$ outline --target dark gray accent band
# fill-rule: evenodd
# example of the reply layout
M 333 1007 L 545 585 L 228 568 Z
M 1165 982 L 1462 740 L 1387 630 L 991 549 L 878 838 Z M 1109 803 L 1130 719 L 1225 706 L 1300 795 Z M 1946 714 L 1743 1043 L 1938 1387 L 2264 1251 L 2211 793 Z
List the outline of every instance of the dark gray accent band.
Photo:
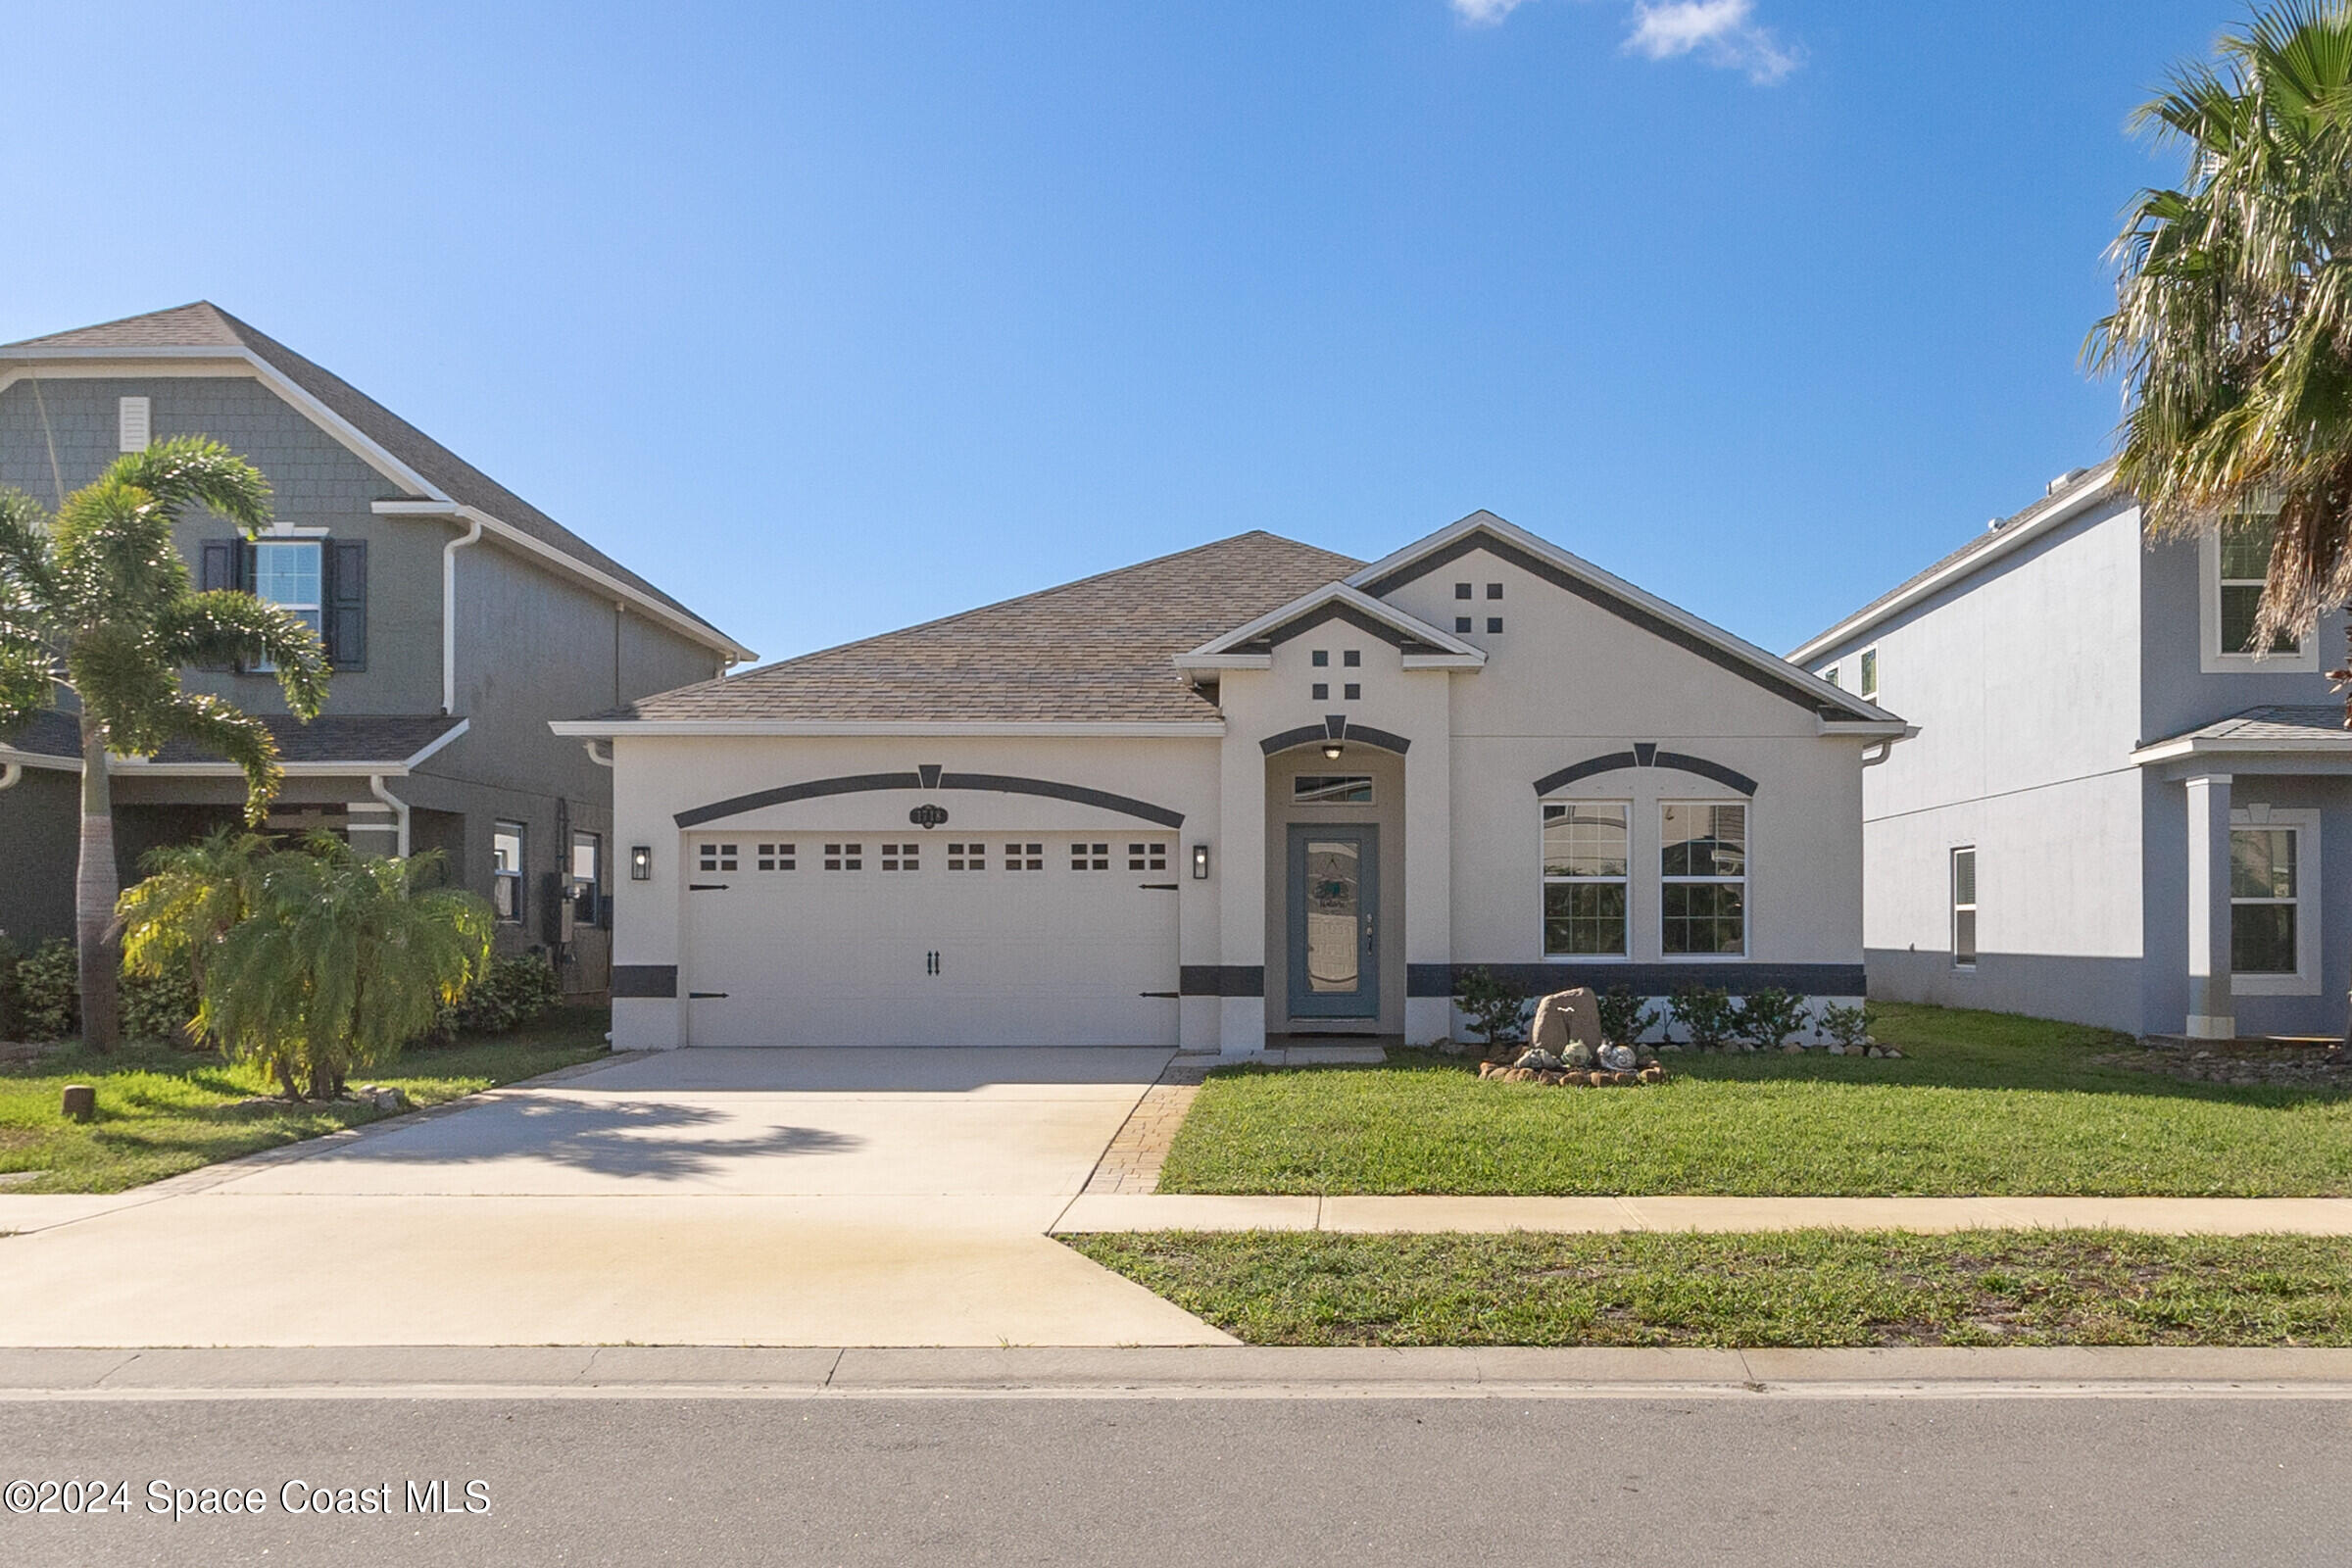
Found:
M 1180 989 L 1183 996 L 1202 996 L 1261 998 L 1264 991 L 1264 970 L 1262 966 L 1229 965 L 1183 965 L 1180 971 Z
M 1446 651 L 1375 618 L 1353 606 L 1338 602 L 1332 602 L 1280 625 L 1237 648 L 1236 652 L 1268 653 L 1281 643 L 1295 638 L 1316 627 L 1337 620 L 1365 632 L 1408 654 L 1437 653 Z
M 610 995 L 615 999 L 674 999 L 677 994 L 678 966 L 667 964 L 616 964 L 611 970 Z
M 1567 963 L 1419 963 L 1407 965 L 1407 996 L 1417 998 L 1451 997 L 1460 976 L 1473 968 L 1488 967 L 1501 980 L 1532 997 L 1584 985 L 1601 993 L 1622 987 L 1640 996 L 1668 996 L 1681 987 L 1721 988 L 1738 997 L 1772 987 L 1802 995 L 1858 996 L 1866 992 L 1866 972 L 1863 964 L 1734 962 Z
M 1636 743 L 1632 751 L 1601 754 L 1541 777 L 1533 786 L 1540 797 L 1587 777 L 1635 766 L 1670 768 L 1705 777 L 1751 797 L 1758 791 L 1757 781 L 1728 766 L 1687 754 L 1659 750 L 1656 743 Z
M 993 774 L 959 774 L 940 770 L 929 784 L 918 772 L 857 775 L 808 781 L 731 798 L 675 814 L 676 826 L 687 828 L 772 805 L 846 794 L 928 788 L 1034 795 L 1096 807 L 1172 828 L 1180 827 L 1185 819 L 1182 812 L 1104 791 L 1055 781 Z
M 727 799 L 675 814 L 676 826 L 687 828 L 771 805 L 848 794 L 921 787 L 919 776 L 912 771 L 833 777 L 787 785 Z
M 1362 588 L 1371 596 L 1384 599 L 1395 589 L 1481 549 L 1812 712 L 1825 712 L 1834 719 L 1860 720 L 1865 714 L 1822 703 L 1818 694 L 1699 638 L 1649 610 L 1576 577 L 1507 540 L 1481 528 L 1468 532 L 1445 548 L 1402 566 Z
M 966 773 L 943 773 L 938 787 L 945 790 L 982 791 L 1028 795 L 1061 800 L 1110 810 L 1173 828 L 1180 827 L 1185 819 L 1183 812 L 1102 790 L 1054 781 L 1015 776 Z
M 1345 715 L 1327 715 L 1324 725 L 1299 727 L 1261 739 L 1261 752 L 1268 756 L 1300 746 L 1317 745 L 1334 740 L 1356 743 L 1401 755 L 1407 753 L 1410 739 L 1377 728 L 1348 722 Z

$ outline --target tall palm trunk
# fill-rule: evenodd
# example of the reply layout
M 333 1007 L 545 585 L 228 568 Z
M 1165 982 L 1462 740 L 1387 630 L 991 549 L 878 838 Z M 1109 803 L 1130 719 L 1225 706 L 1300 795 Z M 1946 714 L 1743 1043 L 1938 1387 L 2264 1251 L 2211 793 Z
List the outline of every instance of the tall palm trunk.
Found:
M 120 947 L 116 926 L 116 905 L 120 891 L 107 757 L 106 728 L 85 710 L 81 713 L 82 770 L 78 864 L 75 885 L 75 917 L 82 1040 L 95 1052 L 111 1052 L 120 1040 Z

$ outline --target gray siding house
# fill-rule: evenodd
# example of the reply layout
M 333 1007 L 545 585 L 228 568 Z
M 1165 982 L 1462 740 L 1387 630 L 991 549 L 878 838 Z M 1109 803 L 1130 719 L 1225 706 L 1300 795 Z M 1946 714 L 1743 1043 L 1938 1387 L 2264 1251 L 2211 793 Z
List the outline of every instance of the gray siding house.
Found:
M 275 529 L 250 544 L 212 518 L 187 518 L 177 543 L 204 588 L 241 586 L 295 609 L 318 625 L 335 666 L 327 710 L 312 724 L 272 718 L 288 775 L 270 824 L 284 831 L 324 828 L 385 851 L 442 850 L 453 880 L 492 899 L 502 912 L 501 950 L 556 950 L 567 991 L 604 991 L 610 973 L 611 773 L 575 742 L 551 735 L 547 722 L 715 676 L 748 650 L 337 376 L 210 304 L 199 304 L 0 347 L 0 481 L 54 504 L 124 452 L 172 435 L 208 434 L 257 464 L 275 488 Z M 53 711 L 0 740 L 0 929 L 20 944 L 71 931 L 80 757 L 73 716 Z M 236 819 L 243 785 L 224 760 L 176 749 L 113 762 L 122 875 L 131 880 L 144 851 Z M 265 714 L 285 715 L 273 678 L 263 671 L 189 670 L 185 683 Z
M 2324 668 L 2344 646 L 2345 615 L 2330 613 L 2302 645 L 2257 650 L 2248 640 L 2270 547 L 2259 519 L 2221 541 L 2146 543 L 2135 499 L 2116 487 L 2112 463 L 2054 481 L 2045 497 L 1792 652 L 1790 661 L 1899 710 L 1921 732 L 1865 775 L 1865 948 L 1872 995 L 2077 1020 L 2137 1033 L 2341 1035 L 2351 969 L 2352 735 Z

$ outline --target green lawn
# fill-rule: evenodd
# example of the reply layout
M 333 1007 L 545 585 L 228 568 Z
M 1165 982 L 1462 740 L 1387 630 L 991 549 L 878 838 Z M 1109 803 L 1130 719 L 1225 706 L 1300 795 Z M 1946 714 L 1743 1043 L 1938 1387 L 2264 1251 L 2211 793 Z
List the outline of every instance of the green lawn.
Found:
M 218 1057 L 140 1044 L 102 1057 L 73 1050 L 30 1064 L 0 1067 L 0 1172 L 42 1172 L 28 1183 L 0 1183 L 0 1193 L 112 1193 L 220 1160 L 378 1119 L 380 1112 L 356 1103 L 237 1106 L 237 1101 L 276 1092 L 260 1072 Z M 355 1074 L 353 1081 L 397 1085 L 419 1105 L 428 1105 L 604 1054 L 610 1013 L 600 1006 L 562 1008 L 513 1033 L 408 1051 L 394 1063 Z M 97 1091 L 98 1117 L 86 1125 L 68 1121 L 60 1113 L 61 1089 L 73 1082 L 90 1083 Z
M 1988 1231 L 1944 1235 L 1811 1231 L 1759 1235 L 1353 1235 L 1302 1232 L 1116 1234 L 1068 1238 L 1076 1250 L 1250 1344 L 1292 1346 L 1629 1346 L 1763 1347 L 1983 1345 L 2352 1345 L 2352 1239 L 2296 1237 L 2177 1238 L 2104 1232 Z
M 1642 1089 L 1567 1089 L 1478 1080 L 1473 1062 L 1406 1053 L 1378 1068 L 1229 1068 L 1211 1075 L 1177 1137 L 1160 1178 L 1160 1192 L 1303 1194 L 2161 1195 L 2352 1195 L 2352 1093 L 2191 1083 L 2091 1060 L 2131 1042 L 2100 1030 L 1999 1014 L 1883 1004 L 1873 1008 L 1875 1034 L 1907 1053 L 1901 1060 L 1779 1054 L 1668 1054 L 1672 1082 Z

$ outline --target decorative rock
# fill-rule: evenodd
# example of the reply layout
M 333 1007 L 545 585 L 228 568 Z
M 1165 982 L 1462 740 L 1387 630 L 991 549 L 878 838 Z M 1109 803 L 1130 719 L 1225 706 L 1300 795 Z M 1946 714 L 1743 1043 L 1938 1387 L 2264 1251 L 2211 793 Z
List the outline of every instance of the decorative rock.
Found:
M 1801 1054 L 1805 1049 L 1801 1044 L 1789 1043 L 1780 1047 L 1783 1054 Z
M 1898 1059 L 1902 1057 L 1904 1054 L 1897 1049 L 1889 1047 L 1883 1050 L 1882 1054 L 1885 1057 Z
M 1604 1071 L 1594 1070 L 1586 1075 L 1586 1080 L 1592 1087 L 1602 1087 L 1609 1084 L 1612 1075 Z
M 1827 1047 L 1827 1054 L 1834 1056 L 1845 1055 L 1846 1048 L 1840 1044 L 1833 1043 Z
M 1608 1045 L 1600 1048 L 1597 1056 L 1597 1064 L 1606 1069 L 1619 1072 L 1628 1071 L 1635 1067 L 1637 1060 L 1636 1053 L 1632 1047 L 1623 1045 Z
M 1609 1082 L 1615 1086 L 1636 1086 L 1641 1081 L 1638 1075 L 1631 1071 L 1620 1070 L 1609 1073 Z
M 1641 1082 L 1647 1084 L 1662 1083 L 1667 1075 L 1663 1066 L 1653 1062 L 1642 1069 L 1638 1076 Z
M 71 1084 L 64 1087 L 61 1099 L 61 1111 L 67 1118 L 78 1122 L 88 1122 L 94 1119 L 96 1111 L 94 1087 L 86 1084 Z
M 1603 1043 L 1596 997 L 1589 987 L 1576 987 L 1544 997 L 1538 1003 L 1529 1034 L 1530 1046 L 1555 1055 L 1570 1066 L 1589 1066 Z
M 1507 1070 L 1505 1075 L 1508 1082 L 1527 1082 L 1535 1080 L 1536 1074 L 1533 1069 L 1513 1067 Z

